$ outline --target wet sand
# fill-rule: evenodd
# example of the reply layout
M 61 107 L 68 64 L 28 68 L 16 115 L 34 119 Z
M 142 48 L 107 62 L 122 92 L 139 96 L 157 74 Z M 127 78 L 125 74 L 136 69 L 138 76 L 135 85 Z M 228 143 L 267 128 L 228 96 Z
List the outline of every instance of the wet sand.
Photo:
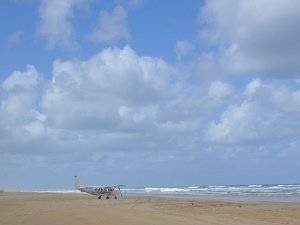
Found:
M 300 204 L 284 203 L 254 203 L 202 200 L 161 198 L 151 197 L 122 197 L 118 199 L 105 199 L 99 200 L 94 196 L 83 194 L 63 194 L 41 193 L 21 193 L 5 192 L 0 194 L 0 225 L 94 225 L 98 224 L 109 225 L 115 225 L 119 224 L 126 225 L 202 225 L 300 225 Z

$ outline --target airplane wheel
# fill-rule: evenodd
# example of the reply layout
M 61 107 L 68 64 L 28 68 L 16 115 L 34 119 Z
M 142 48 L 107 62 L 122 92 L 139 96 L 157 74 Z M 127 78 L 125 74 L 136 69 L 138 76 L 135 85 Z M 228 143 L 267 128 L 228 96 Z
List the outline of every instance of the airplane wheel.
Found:
M 101 199 L 101 196 L 99 196 L 98 199 Z
M 117 196 L 115 196 L 115 199 L 117 199 Z
M 107 196 L 106 199 L 109 199 L 109 196 Z

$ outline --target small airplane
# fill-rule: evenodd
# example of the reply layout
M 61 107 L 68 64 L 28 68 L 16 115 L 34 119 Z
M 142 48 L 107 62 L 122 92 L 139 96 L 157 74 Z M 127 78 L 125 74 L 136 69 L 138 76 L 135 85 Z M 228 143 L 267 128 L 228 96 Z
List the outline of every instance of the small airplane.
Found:
M 122 193 L 120 187 L 125 186 L 127 185 L 123 185 L 105 186 L 81 186 L 80 180 L 78 176 L 75 176 L 75 189 L 80 191 L 82 192 L 86 192 L 86 193 L 98 196 L 98 199 L 102 199 L 100 198 L 106 196 L 106 199 L 109 199 L 110 196 L 114 196 L 115 199 L 117 199 L 117 195 L 121 195 L 122 197 Z

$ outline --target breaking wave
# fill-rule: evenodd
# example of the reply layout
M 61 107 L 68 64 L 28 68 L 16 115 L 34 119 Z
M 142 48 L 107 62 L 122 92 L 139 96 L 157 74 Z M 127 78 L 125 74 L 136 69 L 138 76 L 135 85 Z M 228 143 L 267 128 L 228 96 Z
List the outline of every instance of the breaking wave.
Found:
M 192 186 L 170 187 L 155 187 L 135 188 L 131 188 L 123 189 L 124 193 L 131 194 L 156 196 L 189 197 L 203 197 L 222 198 L 239 199 L 247 197 L 247 199 L 251 198 L 256 200 L 271 201 L 287 201 L 300 202 L 300 184 L 278 184 L 272 185 L 254 184 L 249 185 L 222 185 L 200 186 Z

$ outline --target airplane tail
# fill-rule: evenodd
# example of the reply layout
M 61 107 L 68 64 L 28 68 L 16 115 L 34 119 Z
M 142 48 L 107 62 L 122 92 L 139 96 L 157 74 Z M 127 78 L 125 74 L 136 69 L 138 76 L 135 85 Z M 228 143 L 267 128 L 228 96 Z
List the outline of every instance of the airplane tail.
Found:
M 80 185 L 80 180 L 78 176 L 75 176 L 75 190 L 80 190 L 81 184 Z

